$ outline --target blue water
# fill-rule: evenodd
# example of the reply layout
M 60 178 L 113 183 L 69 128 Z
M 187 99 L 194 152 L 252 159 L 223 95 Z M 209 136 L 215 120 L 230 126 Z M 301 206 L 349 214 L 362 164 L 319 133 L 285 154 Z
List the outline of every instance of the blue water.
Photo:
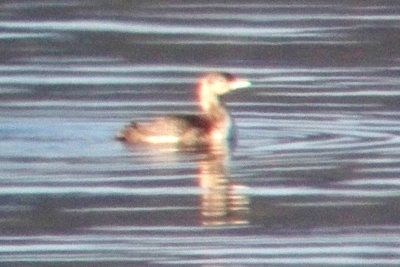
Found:
M 271 266 L 400 266 L 400 218 L 398 214 L 400 193 L 400 118 L 399 114 L 400 78 L 400 5 L 394 2 L 357 1 L 279 1 L 273 3 L 236 1 L 229 5 L 217 2 L 133 1 L 48 1 L 10 1 L 0 4 L 0 148 L 0 265 L 9 266 Z M 197 111 L 193 89 L 199 76 L 209 71 L 226 71 L 251 80 L 253 87 L 224 97 L 238 130 L 238 143 L 234 150 L 218 154 L 178 150 L 173 147 L 131 147 L 114 140 L 115 133 L 132 120 L 143 121 L 170 113 L 186 114 Z

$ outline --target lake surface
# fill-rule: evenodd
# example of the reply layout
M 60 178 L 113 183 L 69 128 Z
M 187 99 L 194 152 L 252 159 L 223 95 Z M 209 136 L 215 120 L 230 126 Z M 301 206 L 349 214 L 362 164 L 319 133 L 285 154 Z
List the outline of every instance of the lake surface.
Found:
M 0 266 L 328 266 L 400 266 L 400 4 L 396 1 L 233 1 L 228 5 L 219 1 L 3 1 L 0 5 L 0 190 Z M 238 143 L 233 151 L 218 154 L 178 151 L 170 147 L 131 147 L 114 140 L 115 133 L 131 120 L 143 121 L 169 113 L 184 114 L 197 111 L 193 88 L 200 74 L 218 70 L 249 78 L 253 88 L 236 92 L 224 98 L 234 118 L 238 134 Z

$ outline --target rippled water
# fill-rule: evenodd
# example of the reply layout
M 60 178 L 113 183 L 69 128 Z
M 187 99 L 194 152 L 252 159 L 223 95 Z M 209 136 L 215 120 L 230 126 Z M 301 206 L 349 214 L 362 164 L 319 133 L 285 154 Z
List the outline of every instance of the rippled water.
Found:
M 400 115 L 400 6 L 397 2 L 355 1 L 233 1 L 229 5 L 216 1 L 8 1 L 0 3 L 0 212 L 0 266 L 168 266 L 185 265 L 208 266 L 350 266 L 400 266 Z M 130 120 L 142 121 L 168 113 L 195 112 L 193 85 L 200 74 L 212 70 L 228 71 L 251 80 L 253 87 L 224 97 L 236 123 L 239 139 L 238 146 L 230 153 L 213 154 L 175 151 L 172 147 L 128 147 L 114 140 L 114 134 Z

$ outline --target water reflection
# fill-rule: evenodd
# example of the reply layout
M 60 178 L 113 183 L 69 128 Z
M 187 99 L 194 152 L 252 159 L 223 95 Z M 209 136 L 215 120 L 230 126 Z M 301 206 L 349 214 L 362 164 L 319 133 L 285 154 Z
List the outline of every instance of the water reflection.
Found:
M 247 224 L 248 222 L 247 216 L 249 208 L 249 199 L 243 192 L 243 186 L 235 183 L 229 179 L 228 171 L 229 157 L 230 159 L 227 149 L 219 149 L 207 153 L 204 159 L 199 160 L 199 171 L 198 173 L 199 185 L 202 189 L 201 204 L 202 225 L 209 226 L 237 224 Z
M 246 193 L 246 187 L 230 179 L 229 168 L 232 144 L 228 142 L 222 141 L 206 147 L 182 147 L 170 144 L 159 144 L 155 145 L 147 144 L 126 144 L 129 150 L 136 155 L 141 155 L 145 158 L 142 163 L 147 164 L 163 166 L 164 172 L 171 168 L 178 172 L 189 166 L 193 167 L 197 174 L 197 176 L 200 198 L 199 203 L 200 217 L 199 221 L 200 225 L 207 226 L 239 225 L 248 224 L 249 199 Z

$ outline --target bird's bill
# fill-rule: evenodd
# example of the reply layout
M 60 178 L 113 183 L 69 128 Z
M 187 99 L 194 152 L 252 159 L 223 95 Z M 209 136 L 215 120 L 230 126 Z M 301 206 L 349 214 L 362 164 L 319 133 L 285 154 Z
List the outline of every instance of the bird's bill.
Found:
M 233 90 L 241 88 L 246 88 L 252 85 L 251 84 L 247 79 L 236 79 L 234 80 L 230 82 L 229 81 L 229 86 L 230 90 Z

